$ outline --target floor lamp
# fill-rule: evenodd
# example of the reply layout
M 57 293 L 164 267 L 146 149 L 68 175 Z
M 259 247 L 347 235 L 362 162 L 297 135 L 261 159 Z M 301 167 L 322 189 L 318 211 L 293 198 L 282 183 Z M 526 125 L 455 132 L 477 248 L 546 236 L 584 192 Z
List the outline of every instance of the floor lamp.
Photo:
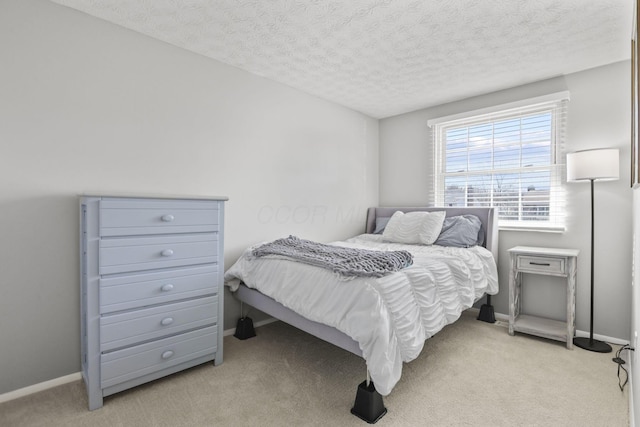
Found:
M 590 320 L 590 333 L 589 337 L 575 337 L 573 341 L 574 345 L 587 350 L 596 352 L 605 353 L 611 352 L 612 348 L 607 343 L 593 339 L 594 301 L 594 180 L 615 180 L 619 179 L 619 149 L 595 149 L 575 152 L 567 154 L 567 181 L 590 181 L 591 187 L 591 291 Z

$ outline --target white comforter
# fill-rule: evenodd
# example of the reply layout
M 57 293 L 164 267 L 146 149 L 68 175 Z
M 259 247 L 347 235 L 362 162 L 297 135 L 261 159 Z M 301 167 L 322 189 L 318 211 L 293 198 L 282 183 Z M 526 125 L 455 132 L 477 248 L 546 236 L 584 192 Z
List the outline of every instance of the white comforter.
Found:
M 494 294 L 498 291 L 497 268 L 491 253 L 483 247 L 463 248 L 395 244 L 383 242 L 380 235 L 363 234 L 343 242 L 332 242 L 339 246 L 385 250 L 408 250 L 414 255 L 413 266 L 380 278 L 359 278 L 346 280 L 328 270 L 276 257 L 252 258 L 250 247 L 225 274 L 225 281 L 232 291 L 236 290 L 240 281 L 272 298 L 308 319 L 334 327 L 348 335 L 358 342 L 376 389 L 383 395 L 388 395 L 401 376 L 402 363 L 411 361 L 420 354 L 425 340 L 459 318 L 460 314 L 485 293 Z

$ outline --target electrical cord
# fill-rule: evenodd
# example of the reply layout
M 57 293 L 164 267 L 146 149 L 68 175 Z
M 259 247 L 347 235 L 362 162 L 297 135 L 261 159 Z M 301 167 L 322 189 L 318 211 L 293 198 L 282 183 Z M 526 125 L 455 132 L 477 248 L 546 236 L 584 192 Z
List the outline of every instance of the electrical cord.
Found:
M 624 391 L 624 388 L 628 382 L 629 375 L 627 370 L 623 366 L 626 362 L 619 356 L 623 350 L 635 351 L 636 350 L 628 345 L 624 345 L 624 346 L 617 350 L 616 355 L 612 360 L 618 364 L 618 374 L 617 372 L 619 383 L 619 387 L 621 391 Z M 621 383 L 621 378 L 620 374 L 621 368 L 625 374 L 625 378 L 624 383 Z

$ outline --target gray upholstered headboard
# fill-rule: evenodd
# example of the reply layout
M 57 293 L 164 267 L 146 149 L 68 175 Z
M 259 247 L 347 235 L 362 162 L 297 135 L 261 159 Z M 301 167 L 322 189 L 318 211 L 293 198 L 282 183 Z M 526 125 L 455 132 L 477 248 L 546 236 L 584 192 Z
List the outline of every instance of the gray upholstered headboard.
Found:
M 424 211 L 446 211 L 446 217 L 468 214 L 476 215 L 481 221 L 485 231 L 485 239 L 484 246 L 491 251 L 496 262 L 498 258 L 498 223 L 497 214 L 494 208 L 472 207 L 377 207 L 372 207 L 368 209 L 367 216 L 366 233 L 374 233 L 377 217 L 390 217 L 397 211 L 407 212 Z

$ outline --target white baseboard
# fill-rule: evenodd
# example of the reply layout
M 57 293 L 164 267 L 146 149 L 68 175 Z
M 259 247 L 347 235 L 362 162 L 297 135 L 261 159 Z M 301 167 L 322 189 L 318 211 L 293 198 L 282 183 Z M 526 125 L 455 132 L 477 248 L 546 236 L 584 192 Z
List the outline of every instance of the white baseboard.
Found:
M 81 373 L 79 372 L 32 385 L 16 390 L 2 394 L 0 394 L 0 403 L 7 402 L 22 397 L 42 391 L 82 379 Z
M 501 313 L 495 312 L 494 313 L 495 320 L 501 322 L 506 322 L 508 325 L 509 317 L 510 316 Z M 479 313 L 479 309 L 474 307 L 470 307 L 467 311 L 477 313 Z
M 55 387 L 82 379 L 81 372 L 71 374 L 50 380 L 5 393 L 0 395 L 0 403 L 6 402 Z M 599 340 L 608 342 L 614 344 L 622 345 L 629 344 L 629 342 L 621 339 L 594 334 L 594 338 Z M 270 318 L 255 323 L 254 327 L 260 327 L 274 322 L 279 319 Z M 508 323 L 510 316 L 500 313 L 495 313 L 496 320 Z M 224 336 L 234 335 L 236 327 L 223 331 Z M 583 331 L 576 331 L 576 335 L 588 337 L 590 333 Z M 633 427 L 633 405 L 630 404 L 630 421 Z M 476 308 L 471 308 L 470 311 L 480 311 Z M 633 393 L 630 380 L 630 395 Z
M 594 339 L 617 345 L 626 345 L 630 343 L 628 340 L 597 334 L 593 334 Z M 508 324 L 509 320 L 509 315 L 495 312 L 495 316 L 496 320 Z M 578 337 L 589 337 L 590 333 L 586 331 L 576 330 L 575 335 Z M 475 308 L 469 308 L 469 311 L 479 312 L 479 309 Z
M 626 345 L 630 343 L 628 340 L 598 334 L 594 334 L 594 339 L 617 345 Z M 495 312 L 495 316 L 496 320 L 508 324 L 509 320 L 509 315 Z M 259 327 L 277 321 L 278 319 L 271 318 L 255 323 L 253 327 Z M 576 330 L 576 337 L 589 337 L 590 333 L 586 331 Z M 223 331 L 225 336 L 229 335 L 233 335 L 235 332 L 235 328 L 234 328 Z M 479 309 L 473 307 L 468 310 L 475 313 L 479 312 Z
M 628 377 L 629 395 L 629 423 L 630 427 L 635 427 L 634 399 L 634 391 L 632 378 L 633 364 L 633 358 L 630 354 L 627 361 L 629 364 L 628 372 L 629 378 Z
M 620 345 L 626 345 L 630 344 L 630 341 L 618 338 L 597 334 L 593 334 L 593 338 L 596 340 L 603 341 L 611 344 Z M 576 330 L 576 337 L 589 337 L 590 333 L 587 331 Z
M 254 328 L 260 327 L 277 321 L 279 320 L 274 318 L 270 318 L 254 323 Z M 234 335 L 236 330 L 236 328 L 232 328 L 224 331 L 224 336 Z
M 2 394 L 0 394 L 0 403 L 6 402 L 32 394 L 82 379 L 82 374 L 79 372 L 78 372 L 43 382 Z M 254 323 L 254 327 L 260 327 L 276 321 L 278 319 L 271 318 Z M 224 336 L 233 335 L 235 332 L 235 328 L 224 330 Z

